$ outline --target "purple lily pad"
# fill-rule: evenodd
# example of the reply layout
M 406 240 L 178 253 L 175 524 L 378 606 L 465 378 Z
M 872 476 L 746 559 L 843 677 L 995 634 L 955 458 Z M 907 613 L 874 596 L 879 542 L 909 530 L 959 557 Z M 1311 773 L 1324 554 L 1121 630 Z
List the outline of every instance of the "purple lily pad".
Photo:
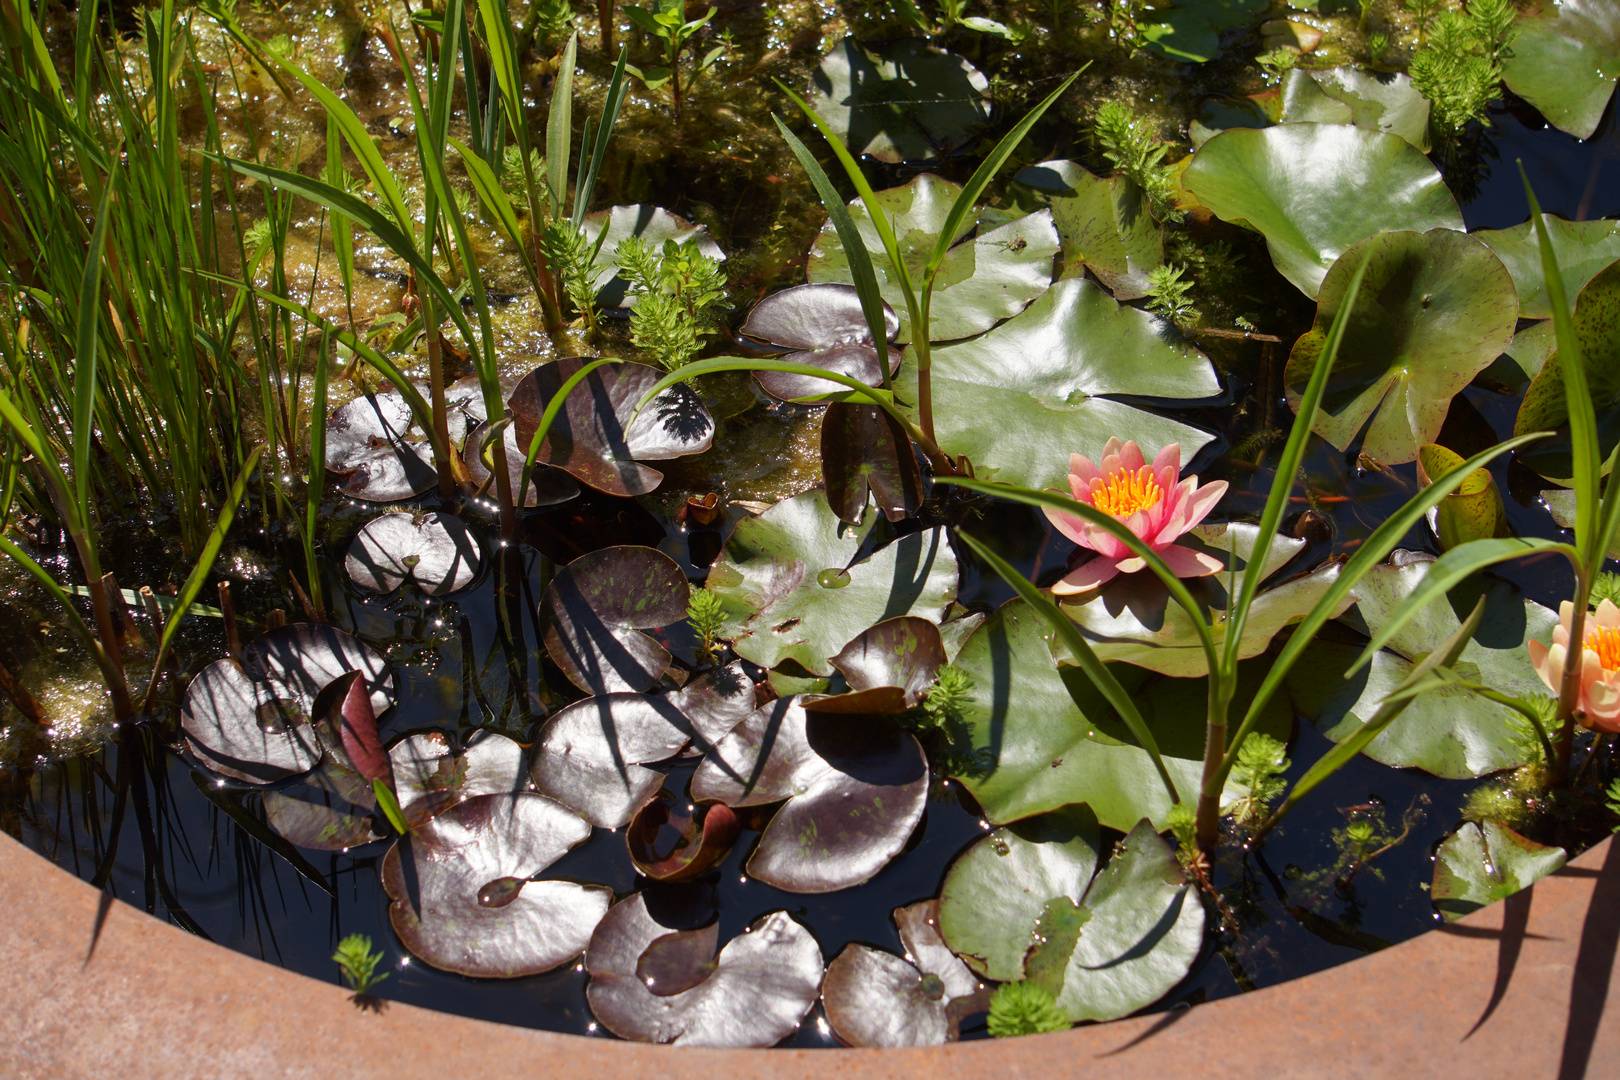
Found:
M 666 373 L 643 364 L 623 363 L 595 370 L 569 395 L 541 446 L 537 460 L 558 467 L 590 487 L 624 498 L 650 493 L 662 482 L 662 473 L 639 462 L 670 459 L 703 452 L 710 447 L 715 422 L 695 392 L 681 383 L 664 390 L 636 415 L 637 402 Z M 581 358 L 568 358 L 541 365 L 519 382 L 509 399 L 517 445 L 527 450 L 548 404 L 567 380 L 589 361 Z
M 688 750 L 689 754 L 701 753 L 711 747 L 755 711 L 755 685 L 749 680 L 740 661 L 726 666 L 707 670 L 688 681 L 682 689 L 670 695 L 676 706 L 691 724 L 697 736 Z
M 712 921 L 699 929 L 674 931 L 655 939 L 642 954 L 637 963 L 636 974 L 651 993 L 657 996 L 668 997 L 695 988 L 717 969 L 718 921 Z
M 823 893 L 851 887 L 870 879 L 901 851 L 925 809 L 929 774 L 925 754 L 915 738 L 885 716 L 809 714 L 798 698 L 781 698 L 759 710 L 719 743 L 696 770 L 690 788 L 693 799 L 720 802 L 739 808 L 787 800 L 766 827 L 746 867 L 753 877 L 791 893 Z
M 626 838 L 629 855 L 638 872 L 651 879 L 664 882 L 684 881 L 704 873 L 726 856 L 741 831 L 738 816 L 722 803 L 706 807 L 700 820 L 695 808 L 677 809 L 667 794 L 643 805 L 630 823 Z
M 420 427 L 413 427 L 415 420 L 409 407 L 397 391 L 364 395 L 337 409 L 328 420 L 325 445 L 326 469 L 340 477 L 339 492 L 354 498 L 374 502 L 394 502 L 430 490 L 437 482 L 430 443 Z M 458 409 L 447 413 L 453 443 L 463 434 L 465 423 Z M 426 395 L 427 387 L 418 387 Z
M 408 579 L 429 596 L 441 596 L 467 587 L 477 575 L 481 559 L 480 547 L 471 529 L 456 516 L 437 514 L 389 513 L 369 522 L 356 536 L 344 565 L 349 578 L 362 587 L 380 593 L 392 592 Z
M 519 446 L 514 425 L 508 425 L 501 434 L 505 449 L 510 487 L 518 504 L 526 508 L 547 507 L 561 504 L 576 498 L 581 490 L 577 481 L 566 472 L 537 460 L 531 472 L 529 486 L 522 499 L 516 498 L 528 445 Z M 491 471 L 484 463 L 479 447 L 479 432 L 474 431 L 463 446 L 462 457 L 470 479 L 480 488 L 487 486 L 490 493 L 495 490 Z
M 319 768 L 291 787 L 263 793 L 263 805 L 268 825 L 292 844 L 316 850 L 341 851 L 383 838 L 374 828 L 375 795 L 370 784 L 356 772 L 328 756 Z
M 830 663 L 843 675 L 852 691 L 865 691 L 880 688 L 900 688 L 905 708 L 915 707 L 935 681 L 939 671 L 948 661 L 940 629 L 936 624 L 915 616 L 903 616 L 876 624 L 852 640 Z
M 460 753 L 455 752 L 447 733 L 435 731 L 407 736 L 394 744 L 389 751 L 395 782 L 395 792 L 407 824 L 413 828 L 459 802 L 479 795 L 514 794 L 527 789 L 529 782 L 523 746 L 503 735 L 487 731 L 477 734 Z
M 601 694 L 572 704 L 556 713 L 543 728 L 531 776 L 537 790 L 576 811 L 594 826 L 612 829 L 622 826 L 661 788 L 666 775 L 644 765 L 674 758 L 690 741 L 692 728 L 669 696 L 628 693 Z
M 389 759 L 382 747 L 376 719 L 362 671 L 351 671 L 339 676 L 320 691 L 310 710 L 318 730 L 336 732 L 337 740 L 324 739 L 334 753 L 340 746 L 348 766 L 367 782 L 380 780 L 387 784 L 391 779 Z
M 796 351 L 780 357 L 784 361 L 815 366 L 860 380 L 870 386 L 880 385 L 884 379 L 878 349 L 875 345 L 855 287 L 846 284 L 812 283 L 778 291 L 756 303 L 739 331 L 743 335 Z M 845 390 L 838 383 L 803 375 L 764 371 L 754 373 L 761 386 L 775 397 L 790 400 Z M 886 342 L 899 332 L 900 321 L 888 303 L 883 304 Z M 888 347 L 889 374 L 897 373 L 902 357 L 900 350 Z
M 392 704 L 393 679 L 381 657 L 350 634 L 326 625 L 299 623 L 268 632 L 247 645 L 240 662 L 227 658 L 205 667 L 188 685 L 180 720 L 192 753 L 211 771 L 253 784 L 273 783 L 311 770 L 320 762 L 324 742 L 311 721 L 317 693 L 341 675 L 351 671 L 363 671 L 373 713 L 385 712 Z
M 985 986 L 945 944 L 938 930 L 938 900 L 929 900 L 893 911 L 907 954 L 904 959 L 853 942 L 829 965 L 823 985 L 823 1002 L 830 1026 L 843 1043 L 855 1046 L 924 1046 L 957 1040 L 961 1019 L 988 1008 L 989 994 Z
M 681 1046 L 769 1047 L 791 1034 L 814 1004 L 822 977 L 822 952 L 809 931 L 782 910 L 765 916 L 722 948 L 712 973 L 688 990 L 663 996 L 648 990 L 640 961 L 654 943 L 681 928 L 664 925 L 649 913 L 645 892 L 637 892 L 614 906 L 600 922 L 586 952 L 588 1003 L 600 1023 L 622 1038 Z M 681 950 L 690 966 L 690 949 Z
M 576 686 L 593 695 L 621 691 L 643 692 L 657 685 L 671 657 L 667 649 L 640 630 L 665 626 L 684 620 L 691 588 L 676 562 L 652 548 L 622 546 L 603 549 L 580 557 L 558 571 L 542 597 L 539 616 L 542 640 L 551 658 Z
M 870 497 L 890 521 L 898 521 L 916 512 L 922 502 L 922 480 L 910 439 L 899 423 L 875 405 L 849 401 L 831 403 L 823 415 L 820 445 L 828 505 L 841 520 L 858 525 Z
M 382 883 L 391 900 L 390 922 L 406 947 L 430 966 L 470 976 L 510 978 L 552 970 L 581 953 L 613 899 L 609 888 L 532 879 L 590 834 L 590 826 L 567 808 L 538 794 L 521 793 L 514 795 L 485 795 L 468 799 L 418 827 L 388 850 L 382 865 Z M 408 845 L 420 906 L 413 909 L 413 891 L 408 887 L 403 846 Z

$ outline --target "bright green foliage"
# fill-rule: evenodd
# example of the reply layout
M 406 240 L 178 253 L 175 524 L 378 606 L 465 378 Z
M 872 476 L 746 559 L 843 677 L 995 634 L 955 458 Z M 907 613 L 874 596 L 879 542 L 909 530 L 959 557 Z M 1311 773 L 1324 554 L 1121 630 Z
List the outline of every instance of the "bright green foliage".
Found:
M 1300 55 L 1297 51 L 1287 48 L 1280 48 L 1258 55 L 1255 60 L 1256 64 L 1262 68 L 1271 80 L 1280 80 L 1282 76 L 1299 65 Z
M 1028 981 L 1020 981 L 1003 984 L 992 995 L 988 1017 L 988 1029 L 991 1035 L 998 1038 L 1065 1030 L 1073 1025 L 1057 1006 L 1054 996 L 1049 990 Z
M 657 0 L 651 10 L 630 6 L 622 8 L 625 15 L 640 28 L 662 43 L 664 65 L 643 70 L 626 65 L 626 70 L 640 78 L 649 90 L 655 90 L 669 82 L 675 111 L 679 114 L 684 93 L 701 73 L 713 65 L 726 50 L 726 44 L 717 46 L 699 58 L 687 83 L 683 84 L 679 71 L 679 55 L 689 40 L 713 18 L 718 9 L 712 7 L 698 19 L 688 21 L 685 17 L 685 0 Z
M 553 273 L 561 283 L 570 300 L 584 319 L 588 327 L 594 327 L 596 316 L 595 293 L 592 271 L 594 247 L 582 231 L 574 228 L 571 221 L 555 221 L 544 230 L 543 241 Z
M 971 673 L 967 669 L 948 663 L 939 670 L 934 684 L 923 701 L 922 708 L 931 725 L 948 730 L 948 725 L 960 721 L 966 708 L 971 704 L 972 695 L 976 685 Z
M 383 958 L 381 951 L 373 953 L 371 939 L 365 934 L 353 934 L 344 938 L 339 944 L 332 958 L 339 966 L 340 973 L 357 996 L 366 994 L 375 986 L 388 977 L 387 972 L 377 975 L 376 968 Z
M 529 23 L 534 39 L 546 47 L 552 47 L 565 40 L 573 28 L 573 12 L 569 0 L 533 0 L 530 10 Z
M 1184 271 L 1181 267 L 1167 264 L 1150 271 L 1148 278 L 1147 308 L 1179 326 L 1185 326 L 1197 321 L 1197 313 L 1190 301 L 1188 295 L 1193 286 L 1192 282 L 1183 278 Z
M 1366 45 L 1368 59 L 1375 63 L 1381 62 L 1390 49 L 1391 41 L 1387 34 L 1379 32 L 1369 36 Z
M 1620 605 L 1620 575 L 1608 572 L 1602 572 L 1597 575 L 1593 582 L 1589 596 L 1589 601 L 1594 608 L 1605 599 Z
M 692 589 L 687 610 L 687 618 L 694 632 L 700 639 L 702 651 L 706 655 L 712 655 L 716 639 L 724 619 L 723 605 L 719 596 L 705 588 Z
M 1287 786 L 1283 776 L 1291 764 L 1285 744 L 1266 734 L 1255 732 L 1247 737 L 1240 747 L 1232 775 L 1233 782 L 1248 788 L 1248 794 L 1233 804 L 1230 814 L 1241 825 L 1258 821 L 1269 810 L 1269 804 L 1283 794 Z
M 1606 807 L 1612 814 L 1620 815 L 1620 777 L 1611 783 L 1606 792 Z M 1620 833 L 1620 823 L 1616 823 L 1611 830 L 1616 833 Z
M 1507 0 L 1477 0 L 1464 12 L 1446 12 L 1434 20 L 1428 43 L 1413 58 L 1409 71 L 1413 86 L 1433 103 L 1433 126 L 1440 135 L 1455 136 L 1471 122 L 1484 121 L 1488 104 L 1498 95 L 1502 72 L 1501 61 L 1512 41 L 1514 10 Z
M 1185 868 L 1199 857 L 1199 850 L 1196 841 L 1196 812 L 1189 803 L 1176 803 L 1170 809 L 1166 818 L 1166 826 L 1177 841 L 1177 857 Z
M 622 274 L 630 283 L 635 302 L 631 320 L 631 339 L 637 346 L 647 350 L 666 368 L 672 371 L 686 364 L 702 347 L 702 336 L 719 329 L 719 314 L 725 303 L 726 277 L 717 260 L 704 255 L 695 245 L 666 241 L 661 252 L 656 252 L 638 238 L 632 237 L 622 242 L 615 255 Z
M 1412 15 L 1417 23 L 1421 42 L 1426 36 L 1430 25 L 1440 10 L 1443 0 L 1403 0 L 1402 6 Z
M 1171 145 L 1157 138 L 1150 120 L 1133 114 L 1127 105 L 1111 101 L 1100 107 L 1095 121 L 1094 136 L 1101 152 L 1121 172 L 1141 187 L 1149 200 L 1151 212 L 1155 218 L 1167 222 L 1178 222 L 1185 215 L 1174 207 L 1175 186 L 1163 161 Z

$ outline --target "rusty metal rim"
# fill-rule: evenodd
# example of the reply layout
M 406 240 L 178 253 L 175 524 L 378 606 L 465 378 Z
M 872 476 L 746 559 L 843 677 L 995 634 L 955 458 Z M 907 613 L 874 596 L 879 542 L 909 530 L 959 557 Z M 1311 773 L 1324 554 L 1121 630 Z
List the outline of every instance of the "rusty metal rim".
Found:
M 1301 1078 L 1397 1075 L 1419 1069 L 1428 1077 L 1583 1077 L 1591 1063 L 1620 1061 L 1620 1024 L 1603 1022 L 1620 936 L 1620 849 L 1607 841 L 1518 897 L 1355 963 L 1272 988 L 1198 1007 L 1042 1036 L 923 1049 L 825 1051 L 672 1049 L 521 1029 L 390 1002 L 378 1012 L 359 1012 L 345 991 L 203 941 L 103 895 L 8 837 L 0 837 L 0 934 L 9 976 L 0 987 L 0 1076 L 34 1077 L 240 1077 L 345 1075 L 407 1080 L 478 1070 L 489 1076 L 515 1069 L 596 1080 L 698 1076 L 755 1080 L 854 1078 L 1086 1075 L 1111 1079 L 1179 1075 L 1250 1080 L 1257 1070 Z

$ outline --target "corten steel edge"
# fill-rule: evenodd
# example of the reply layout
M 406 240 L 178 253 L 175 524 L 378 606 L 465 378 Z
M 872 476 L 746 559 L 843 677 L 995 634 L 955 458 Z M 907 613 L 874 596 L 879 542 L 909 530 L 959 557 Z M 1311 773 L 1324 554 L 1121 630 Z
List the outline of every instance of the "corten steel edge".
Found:
M 1215 1003 L 1049 1035 L 906 1050 L 719 1050 L 658 1047 L 522 1029 L 390 1003 L 379 1012 L 360 1012 L 345 991 L 200 940 L 103 894 L 10 839 L 0 835 L 0 947 L 6 960 L 0 994 L 0 1078 L 159 1078 L 377 1077 L 389 1080 L 503 1075 L 592 1080 L 852 1080 L 1091 1077 L 1297 1078 L 1400 1077 L 1537 1080 L 1620 1077 L 1620 1021 L 1605 1016 L 1611 995 L 1620 1001 L 1615 959 L 1620 940 L 1620 846 L 1607 841 L 1524 893 L 1446 928 L 1314 976 Z

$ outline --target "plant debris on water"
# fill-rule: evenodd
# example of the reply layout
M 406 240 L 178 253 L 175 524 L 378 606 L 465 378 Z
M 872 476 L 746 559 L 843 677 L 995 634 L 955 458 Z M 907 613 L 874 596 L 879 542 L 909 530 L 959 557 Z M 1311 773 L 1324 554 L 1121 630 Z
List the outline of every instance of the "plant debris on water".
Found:
M 1555 871 L 1618 822 L 1620 497 L 1604 481 L 1620 436 L 1620 189 L 1611 176 L 1620 22 L 1600 0 L 1518 7 L 1508 0 L 807 2 L 645 7 L 489 0 L 63 5 L 52 0 L 0 21 L 0 606 L 0 827 L 99 888 L 211 940 L 347 985 L 361 1006 L 385 996 L 484 1018 L 682 1046 L 912 1046 L 1044 1032 L 1277 984 L 1466 916 Z

